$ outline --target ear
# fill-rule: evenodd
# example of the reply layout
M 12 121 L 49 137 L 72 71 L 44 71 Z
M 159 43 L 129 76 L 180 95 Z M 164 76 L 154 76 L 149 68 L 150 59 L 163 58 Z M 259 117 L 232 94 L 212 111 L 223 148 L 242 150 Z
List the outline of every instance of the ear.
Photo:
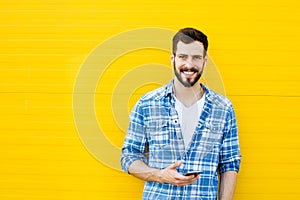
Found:
M 208 58 L 207 54 L 204 58 L 203 67 L 203 71 L 205 69 L 208 59 Z
M 171 54 L 170 58 L 171 64 L 172 65 L 173 65 L 175 58 L 174 54 Z
M 204 60 L 204 64 L 205 66 L 208 61 L 208 55 L 206 53 Z
M 208 55 L 206 54 L 204 58 L 204 62 L 207 62 L 208 60 Z

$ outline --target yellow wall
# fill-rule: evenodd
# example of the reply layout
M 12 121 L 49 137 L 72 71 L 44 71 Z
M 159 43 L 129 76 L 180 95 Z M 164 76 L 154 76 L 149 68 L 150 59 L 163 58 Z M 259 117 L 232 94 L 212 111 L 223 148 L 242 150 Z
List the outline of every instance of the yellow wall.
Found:
M 300 105 L 300 67 L 299 63 L 300 47 L 300 2 L 295 0 L 209 1 L 136 1 L 66 0 L 62 1 L 54 0 L 33 0 L 5 1 L 1 0 L 0 5 L 0 118 L 0 199 L 52 199 L 140 199 L 142 190 L 142 182 L 106 165 L 91 155 L 79 137 L 73 114 L 73 92 L 77 76 L 82 65 L 95 48 L 113 35 L 139 28 L 154 27 L 176 30 L 188 26 L 196 27 L 204 31 L 210 38 L 209 54 L 218 68 L 226 89 L 226 95 L 233 101 L 238 119 L 243 159 L 235 196 L 237 200 L 300 199 L 300 135 L 299 117 Z M 144 49 L 123 57 L 113 63 L 111 68 L 99 82 L 96 92 L 95 112 L 105 131 L 106 137 L 117 147 L 121 146 L 124 134 L 114 122 L 110 102 L 114 86 L 110 85 L 110 81 L 115 84 L 127 71 L 135 68 L 135 66 L 154 62 L 169 65 L 169 56 L 166 52 L 150 49 Z M 130 99 L 130 108 L 141 94 L 158 86 L 154 84 L 138 88 Z M 101 146 L 96 148 L 109 153 L 110 149 Z

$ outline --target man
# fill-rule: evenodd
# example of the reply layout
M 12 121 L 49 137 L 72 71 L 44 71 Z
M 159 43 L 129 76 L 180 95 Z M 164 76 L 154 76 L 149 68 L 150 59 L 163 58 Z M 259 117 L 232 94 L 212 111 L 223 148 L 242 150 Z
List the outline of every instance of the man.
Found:
M 173 53 L 170 58 L 174 68 L 175 77 L 169 84 L 146 94 L 136 104 L 130 116 L 130 122 L 127 134 L 122 148 L 121 163 L 123 170 L 142 180 L 146 181 L 143 194 L 143 199 L 204 199 L 215 200 L 217 196 L 221 200 L 227 200 L 232 199 L 236 183 L 236 178 L 240 165 L 240 152 L 235 114 L 231 102 L 225 97 L 214 92 L 199 81 L 207 60 L 207 51 L 208 43 L 206 35 L 200 31 L 192 28 L 184 28 L 174 35 L 173 42 Z

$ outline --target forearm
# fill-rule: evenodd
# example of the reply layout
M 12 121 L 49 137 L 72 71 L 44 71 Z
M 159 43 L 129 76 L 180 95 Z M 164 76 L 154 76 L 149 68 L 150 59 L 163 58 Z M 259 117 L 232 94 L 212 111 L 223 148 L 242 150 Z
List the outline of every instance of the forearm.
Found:
M 128 169 L 129 173 L 136 177 L 145 181 L 152 182 L 160 182 L 161 177 L 160 176 L 160 170 L 152 168 L 151 168 L 144 163 L 144 162 L 140 160 L 136 160 L 130 165 Z
M 235 171 L 228 171 L 221 174 L 220 183 L 219 196 L 219 200 L 232 200 L 233 198 L 234 192 L 236 185 L 237 172 Z

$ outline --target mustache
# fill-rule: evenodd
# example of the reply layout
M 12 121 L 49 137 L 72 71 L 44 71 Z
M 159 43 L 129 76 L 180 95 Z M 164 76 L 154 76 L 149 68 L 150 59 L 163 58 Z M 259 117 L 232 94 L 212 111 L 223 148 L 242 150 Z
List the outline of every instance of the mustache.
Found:
M 181 68 L 180 71 L 181 72 L 188 71 L 195 72 L 199 72 L 199 70 L 198 69 L 194 67 L 190 68 L 184 67 L 185 68 Z

